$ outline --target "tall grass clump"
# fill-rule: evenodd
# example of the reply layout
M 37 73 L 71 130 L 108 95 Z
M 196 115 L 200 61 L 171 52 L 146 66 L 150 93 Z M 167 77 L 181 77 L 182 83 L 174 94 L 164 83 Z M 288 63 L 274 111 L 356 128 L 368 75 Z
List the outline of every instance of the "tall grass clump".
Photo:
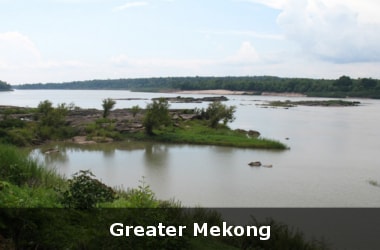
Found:
M 10 145 L 0 144 L 0 180 L 6 181 L 19 186 L 26 185 L 30 187 L 37 187 L 41 186 L 46 187 L 55 187 L 60 184 L 64 183 L 64 179 L 60 176 L 52 169 L 46 168 L 36 160 L 29 157 L 26 153 L 22 152 L 15 147 Z

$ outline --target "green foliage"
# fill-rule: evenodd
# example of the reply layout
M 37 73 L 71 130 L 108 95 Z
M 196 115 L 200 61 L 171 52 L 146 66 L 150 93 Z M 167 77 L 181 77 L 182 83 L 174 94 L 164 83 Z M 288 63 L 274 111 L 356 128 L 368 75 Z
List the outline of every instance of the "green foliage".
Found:
M 143 179 L 139 181 L 141 183 L 140 184 L 137 189 L 133 189 L 128 193 L 128 197 L 132 207 L 141 208 L 151 208 L 158 207 L 159 204 L 155 197 L 155 195 L 148 184 L 146 183 L 145 178 L 144 176 Z
M 22 89 L 122 89 L 146 91 L 156 91 L 166 89 L 195 90 L 216 89 L 223 89 L 235 91 L 245 91 L 249 94 L 256 94 L 260 95 L 263 92 L 278 92 L 276 93 L 286 92 L 301 93 L 309 96 L 332 97 L 359 97 L 380 98 L 380 81 L 373 79 L 350 79 L 346 75 L 336 80 L 322 79 L 292 78 L 285 78 L 270 76 L 247 76 L 245 77 L 179 77 L 130 79 L 98 80 L 69 82 L 60 84 L 51 83 L 45 84 L 30 84 L 15 86 Z
M 161 142 L 178 143 L 198 144 L 203 145 L 209 145 L 228 146 L 246 148 L 278 149 L 281 150 L 287 149 L 287 146 L 280 142 L 273 140 L 262 138 L 248 137 L 240 132 L 231 130 L 227 127 L 220 126 L 218 130 L 212 128 L 204 124 L 208 121 L 197 120 L 189 121 L 184 123 L 179 127 L 174 130 L 170 128 L 162 131 L 158 131 L 155 136 L 151 136 L 141 133 L 128 134 L 128 137 L 140 140 L 152 140 Z
M 0 91 L 9 91 L 11 90 L 11 86 L 5 82 L 0 80 Z
M 95 121 L 95 122 L 87 124 L 85 128 L 85 131 L 89 139 L 97 138 L 101 138 L 100 142 L 102 140 L 106 141 L 106 138 L 111 138 L 115 140 L 121 140 L 121 134 L 117 131 L 115 130 L 115 126 L 114 121 L 107 118 L 100 118 Z
M 197 114 L 199 118 L 204 119 L 209 121 L 209 126 L 213 128 L 217 128 L 221 120 L 223 123 L 223 125 L 225 125 L 229 122 L 231 122 L 235 120 L 234 114 L 236 110 L 236 106 L 232 106 L 228 107 L 220 102 L 221 101 L 217 101 L 209 104 L 208 108 L 205 111 L 203 108 L 195 111 Z
M 6 118 L 0 121 L 0 128 L 24 128 L 26 124 L 26 122 L 20 119 L 11 118 L 7 118 L 6 116 Z
M 131 111 L 134 118 L 137 114 L 138 113 L 139 113 L 141 109 L 138 105 L 135 105 L 131 107 Z
M 41 126 L 48 126 L 52 127 L 61 126 L 65 123 L 65 119 L 68 113 L 68 111 L 74 108 L 73 104 L 67 105 L 64 103 L 60 104 L 59 103 L 55 109 L 52 104 L 49 100 L 45 100 L 45 101 L 39 103 L 39 104 L 37 108 L 37 118 L 40 122 Z
M 341 76 L 340 78 L 335 81 L 334 80 L 333 86 L 337 88 L 339 90 L 343 91 L 347 91 L 351 90 L 353 84 L 353 80 L 350 77 L 346 76 Z
M 33 130 L 26 128 L 4 129 L 0 128 L 0 143 L 10 144 L 18 146 L 26 146 L 30 144 L 33 140 Z
M 103 118 L 107 118 L 109 116 L 110 112 L 114 107 L 116 103 L 113 99 L 109 98 L 105 99 L 104 98 L 102 102 L 103 112 Z
M 87 170 L 81 170 L 73 175 L 72 179 L 68 180 L 69 185 L 68 189 L 62 193 L 62 205 L 67 208 L 84 209 L 88 209 L 96 207 L 97 203 L 104 202 L 109 202 L 115 200 L 115 193 L 113 189 L 107 186 L 95 178 L 91 171 Z
M 375 88 L 377 84 L 377 80 L 369 78 L 364 78 L 360 80 L 360 84 L 363 89 L 371 89 Z
M 18 208 L 22 207 L 27 208 L 39 208 L 43 207 L 46 208 L 50 208 L 59 207 L 58 196 L 56 192 L 52 189 L 47 189 L 43 187 L 18 186 L 8 182 L 0 181 L 0 193 L 1 207 L 14 208 Z
M 48 99 L 44 101 L 39 103 L 36 113 L 36 117 L 38 121 L 37 131 L 40 138 L 45 139 L 58 139 L 65 138 L 73 136 L 77 132 L 71 127 L 67 126 L 66 121 L 66 117 L 69 111 L 75 108 L 73 103 L 68 105 L 64 103 L 58 104 L 55 109 L 52 104 Z
M 171 119 L 169 113 L 169 105 L 168 101 L 162 98 L 161 98 L 157 100 L 153 100 L 153 102 L 147 105 L 143 123 L 145 130 L 148 135 L 153 135 L 153 129 L 158 128 L 161 126 L 166 126 L 170 125 L 171 121 Z
M 47 169 L 47 168 L 41 165 L 35 160 L 31 159 L 25 154 L 19 151 L 16 147 L 7 145 L 0 145 L 0 179 L 11 183 L 19 186 L 26 185 L 32 187 L 36 187 L 41 186 L 46 187 L 59 186 L 62 182 L 62 178 L 57 175 L 54 170 Z

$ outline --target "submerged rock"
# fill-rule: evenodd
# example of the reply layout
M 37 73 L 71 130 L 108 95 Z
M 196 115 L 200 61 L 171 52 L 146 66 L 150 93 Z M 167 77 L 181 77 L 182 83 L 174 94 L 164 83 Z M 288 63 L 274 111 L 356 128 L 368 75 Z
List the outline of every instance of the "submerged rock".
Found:
M 262 165 L 260 161 L 254 161 L 256 162 L 252 162 L 248 163 L 249 166 L 254 167 L 260 167 Z

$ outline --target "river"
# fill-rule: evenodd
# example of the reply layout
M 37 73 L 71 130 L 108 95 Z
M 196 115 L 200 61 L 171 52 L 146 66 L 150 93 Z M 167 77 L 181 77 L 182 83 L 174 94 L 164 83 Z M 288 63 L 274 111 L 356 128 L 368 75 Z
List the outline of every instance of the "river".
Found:
M 234 207 L 380 207 L 380 188 L 370 184 L 370 180 L 380 182 L 380 141 L 378 137 L 380 125 L 380 100 L 349 99 L 362 102 L 358 107 L 324 107 L 264 108 L 260 105 L 269 100 L 307 100 L 319 98 L 289 97 L 248 96 L 231 95 L 225 104 L 237 106 L 236 119 L 229 127 L 258 130 L 265 137 L 278 140 L 288 145 L 290 150 L 282 151 L 239 149 L 227 147 L 125 142 L 97 145 L 81 146 L 59 143 L 47 146 L 59 147 L 60 152 L 56 154 L 43 155 L 39 147 L 30 153 L 68 177 L 80 170 L 90 169 L 96 176 L 108 185 L 122 187 L 137 187 L 143 178 L 150 186 L 158 198 L 179 200 L 185 206 Z M 54 103 L 72 103 L 83 108 L 101 108 L 102 100 L 106 98 L 143 98 L 135 101 L 118 100 L 115 108 L 127 108 L 136 105 L 144 108 L 151 98 L 163 96 L 176 96 L 180 94 L 146 93 L 136 93 L 127 91 L 93 90 L 18 90 L 11 92 L 0 92 L 0 105 L 10 105 L 36 107 L 40 101 L 50 100 Z M 171 108 L 184 108 L 205 107 L 208 103 L 184 104 L 171 104 Z M 247 166 L 250 161 L 260 161 L 264 164 L 272 164 L 273 168 L 254 168 Z M 195 96 L 187 93 L 180 96 Z M 195 95 L 199 97 L 210 95 Z

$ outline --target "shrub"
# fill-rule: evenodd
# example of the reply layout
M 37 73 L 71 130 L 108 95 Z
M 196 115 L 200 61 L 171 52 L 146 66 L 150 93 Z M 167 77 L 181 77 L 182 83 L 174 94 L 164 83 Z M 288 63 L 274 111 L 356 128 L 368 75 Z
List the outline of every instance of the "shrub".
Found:
M 202 119 L 206 120 L 209 122 L 209 126 L 213 128 L 217 128 L 221 120 L 225 126 L 228 122 L 231 122 L 235 120 L 234 114 L 236 110 L 236 106 L 232 106 L 228 107 L 220 102 L 221 101 L 217 101 L 209 104 L 208 108 L 205 110 L 204 108 L 200 109 L 196 109 L 195 112 L 201 120 Z
M 145 130 L 148 135 L 153 135 L 153 129 L 163 126 L 169 125 L 171 123 L 171 119 L 169 113 L 169 105 L 168 101 L 163 98 L 161 98 L 157 100 L 153 100 L 153 103 L 148 104 L 146 108 L 146 111 L 143 123 Z
M 104 202 L 112 202 L 115 198 L 115 193 L 113 189 L 107 186 L 98 180 L 92 177 L 95 177 L 90 170 L 81 170 L 73 175 L 72 179 L 68 180 L 69 185 L 68 189 L 62 193 L 62 205 L 67 208 L 84 209 L 88 209 L 96 207 L 97 203 Z
M 134 118 L 141 109 L 138 105 L 134 105 L 136 106 L 132 106 L 131 109 L 131 111 Z
M 105 99 L 104 98 L 102 104 L 103 110 L 103 118 L 107 118 L 109 115 L 111 110 L 112 110 L 116 103 L 113 99 L 109 98 Z
M 154 192 L 152 191 L 150 187 L 146 182 L 144 176 L 143 179 L 139 181 L 141 183 L 140 184 L 137 189 L 131 189 L 128 194 L 128 199 L 131 205 L 131 207 L 140 208 L 153 208 L 158 206 L 159 202 L 156 200 Z

